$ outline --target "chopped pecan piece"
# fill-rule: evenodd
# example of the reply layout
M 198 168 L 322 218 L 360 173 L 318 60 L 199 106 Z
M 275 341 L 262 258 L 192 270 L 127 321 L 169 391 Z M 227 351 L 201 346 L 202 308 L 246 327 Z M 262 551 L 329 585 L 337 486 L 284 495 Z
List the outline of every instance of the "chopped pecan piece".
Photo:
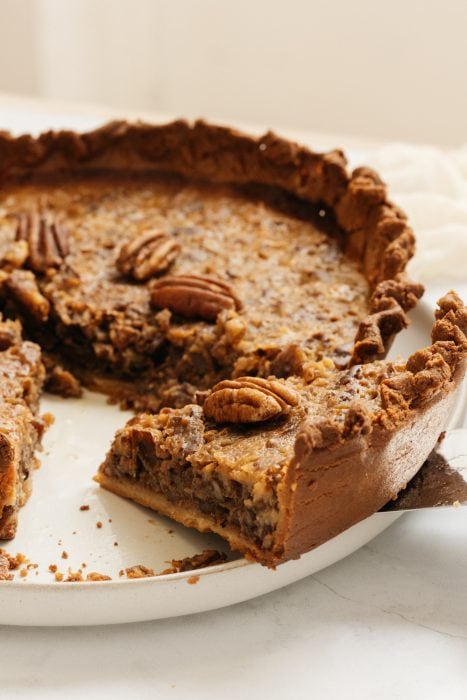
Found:
M 12 329 L 5 326 L 0 325 L 0 351 L 4 351 L 11 347 L 14 343 L 16 339 L 15 334 Z
M 241 309 L 241 304 L 230 285 L 215 279 L 192 275 L 182 275 L 178 276 L 168 276 L 153 282 L 151 288 L 151 303 L 158 308 L 167 308 L 175 313 L 188 318 L 199 318 L 209 321 L 215 321 L 219 313 L 225 309 L 233 309 L 237 310 Z
M 16 241 L 25 241 L 28 246 L 28 255 L 27 262 L 30 268 L 37 272 L 43 272 L 52 267 L 59 267 L 69 252 L 67 231 L 51 212 L 40 212 L 35 209 L 18 215 L 18 222 L 16 232 Z
M 11 296 L 24 313 L 31 317 L 36 322 L 43 322 L 48 319 L 50 308 L 50 304 L 40 291 L 35 278 L 31 272 L 23 270 L 14 270 L 8 277 L 5 282 L 6 287 Z
M 176 240 L 165 234 L 152 231 L 141 234 L 134 239 L 123 244 L 120 249 L 116 264 L 118 269 L 121 274 L 130 276 L 139 281 L 145 280 L 168 269 L 175 259 L 182 248 Z
M 217 423 L 253 423 L 269 420 L 288 413 L 291 407 L 297 406 L 300 401 L 299 395 L 294 390 L 277 380 L 252 377 L 242 377 L 235 380 L 225 380 L 215 385 L 208 397 L 204 401 L 203 408 L 205 416 Z
M 52 393 L 66 398 L 81 397 L 83 392 L 82 387 L 78 379 L 71 373 L 60 365 L 56 365 L 48 370 L 45 385 L 47 390 Z
M 28 257 L 29 249 L 27 242 L 23 240 L 16 240 L 11 242 L 7 249 L 2 254 L 0 262 L 0 266 L 6 269 L 14 269 L 21 268 L 25 263 Z

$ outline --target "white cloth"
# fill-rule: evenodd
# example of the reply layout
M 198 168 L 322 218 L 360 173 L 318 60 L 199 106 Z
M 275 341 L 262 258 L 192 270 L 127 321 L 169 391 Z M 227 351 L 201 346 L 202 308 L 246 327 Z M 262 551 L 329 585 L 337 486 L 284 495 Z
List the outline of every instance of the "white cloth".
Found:
M 390 196 L 406 213 L 415 232 L 417 241 L 417 252 L 407 268 L 411 277 L 429 286 L 432 281 L 442 284 L 445 279 L 447 287 L 460 284 L 459 292 L 467 283 L 467 146 L 455 151 L 442 151 L 434 148 L 397 144 L 391 144 L 368 153 L 367 163 L 378 171 L 388 185 Z

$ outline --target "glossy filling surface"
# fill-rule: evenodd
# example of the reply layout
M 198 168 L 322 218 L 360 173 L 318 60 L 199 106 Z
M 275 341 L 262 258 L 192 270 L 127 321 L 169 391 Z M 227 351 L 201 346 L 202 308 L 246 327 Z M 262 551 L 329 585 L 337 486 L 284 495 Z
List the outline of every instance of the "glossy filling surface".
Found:
M 190 183 L 176 176 L 136 177 L 131 179 L 97 177 L 58 183 L 52 180 L 3 191 L 0 208 L 0 259 L 18 236 L 18 215 L 33 208 L 52 213 L 66 228 L 69 249 L 60 266 L 36 275 L 41 292 L 52 307 L 47 323 L 33 324 L 26 309 L 19 308 L 31 333 L 52 356 L 57 352 L 88 385 L 97 387 L 137 407 L 157 410 L 162 406 L 182 406 L 193 398 L 196 389 L 208 389 L 219 379 L 244 375 L 287 376 L 296 372 L 297 364 L 306 377 L 308 364 L 326 357 L 345 367 L 359 321 L 368 313 L 368 283 L 356 264 L 343 254 L 339 246 L 339 233 L 328 210 L 301 203 L 270 189 L 244 189 Z M 162 279 L 167 275 L 193 275 L 217 279 L 231 286 L 242 308 L 222 310 L 215 321 L 184 317 L 165 308 L 156 308 L 150 301 L 150 280 L 137 281 L 119 270 L 116 263 L 122 246 L 149 232 L 161 233 L 177 244 L 177 254 L 169 266 L 152 278 Z

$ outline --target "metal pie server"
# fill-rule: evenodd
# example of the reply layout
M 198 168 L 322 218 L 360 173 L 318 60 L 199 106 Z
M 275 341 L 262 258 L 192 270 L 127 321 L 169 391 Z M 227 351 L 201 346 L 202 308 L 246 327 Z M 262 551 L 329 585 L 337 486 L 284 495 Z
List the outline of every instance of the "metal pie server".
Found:
M 406 511 L 421 508 L 435 508 L 448 506 L 455 507 L 467 505 L 467 428 L 448 430 L 418 472 L 396 499 L 390 502 L 383 507 L 382 511 Z

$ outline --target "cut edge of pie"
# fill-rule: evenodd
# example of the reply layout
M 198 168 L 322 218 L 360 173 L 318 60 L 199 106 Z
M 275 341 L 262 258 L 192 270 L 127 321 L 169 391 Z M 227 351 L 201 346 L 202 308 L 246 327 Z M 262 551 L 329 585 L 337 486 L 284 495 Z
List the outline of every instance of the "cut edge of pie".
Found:
M 16 533 L 19 508 L 25 504 L 31 492 L 32 471 L 39 465 L 36 453 L 40 446 L 42 436 L 48 421 L 39 416 L 39 400 L 45 375 L 40 349 L 36 344 L 22 340 L 20 323 L 2 319 L 0 314 L 0 539 L 12 539 Z
M 159 416 L 143 415 L 132 419 L 117 435 L 95 479 L 105 488 L 155 510 L 199 531 L 211 531 L 219 534 L 246 557 L 272 567 L 287 560 L 295 558 L 328 540 L 378 510 L 399 493 L 416 473 L 429 454 L 448 421 L 458 388 L 464 376 L 467 357 L 467 309 L 455 293 L 451 292 L 440 299 L 432 334 L 432 345 L 412 354 L 403 365 L 384 361 L 366 364 L 362 373 L 352 376 L 352 370 L 339 372 L 330 391 L 343 401 L 340 386 L 357 385 L 360 393 L 355 400 L 330 405 L 329 397 L 309 396 L 310 403 L 324 400 L 327 411 L 320 415 L 319 406 L 312 416 L 303 415 L 294 433 L 295 440 L 287 444 L 280 476 L 274 483 L 273 471 L 269 470 L 269 481 L 256 474 L 240 485 L 244 455 L 240 453 L 229 466 L 230 486 L 218 466 L 209 461 L 222 451 L 226 436 L 233 432 L 232 446 L 236 440 L 245 442 L 268 428 L 263 424 L 240 426 L 214 423 L 194 407 L 182 409 L 165 409 Z M 252 456 L 259 461 L 274 447 L 262 436 L 263 452 Z M 207 490 L 218 472 L 222 494 Z M 199 440 L 195 437 L 201 420 L 204 424 Z M 262 521 L 274 525 L 258 530 L 258 523 Z M 284 433 L 284 427 L 279 423 L 274 426 L 279 435 Z M 207 501 L 211 512 L 200 510 Z M 298 386 L 285 380 L 291 390 Z M 219 497 L 220 507 L 211 504 Z M 286 421 L 294 422 L 291 412 Z

